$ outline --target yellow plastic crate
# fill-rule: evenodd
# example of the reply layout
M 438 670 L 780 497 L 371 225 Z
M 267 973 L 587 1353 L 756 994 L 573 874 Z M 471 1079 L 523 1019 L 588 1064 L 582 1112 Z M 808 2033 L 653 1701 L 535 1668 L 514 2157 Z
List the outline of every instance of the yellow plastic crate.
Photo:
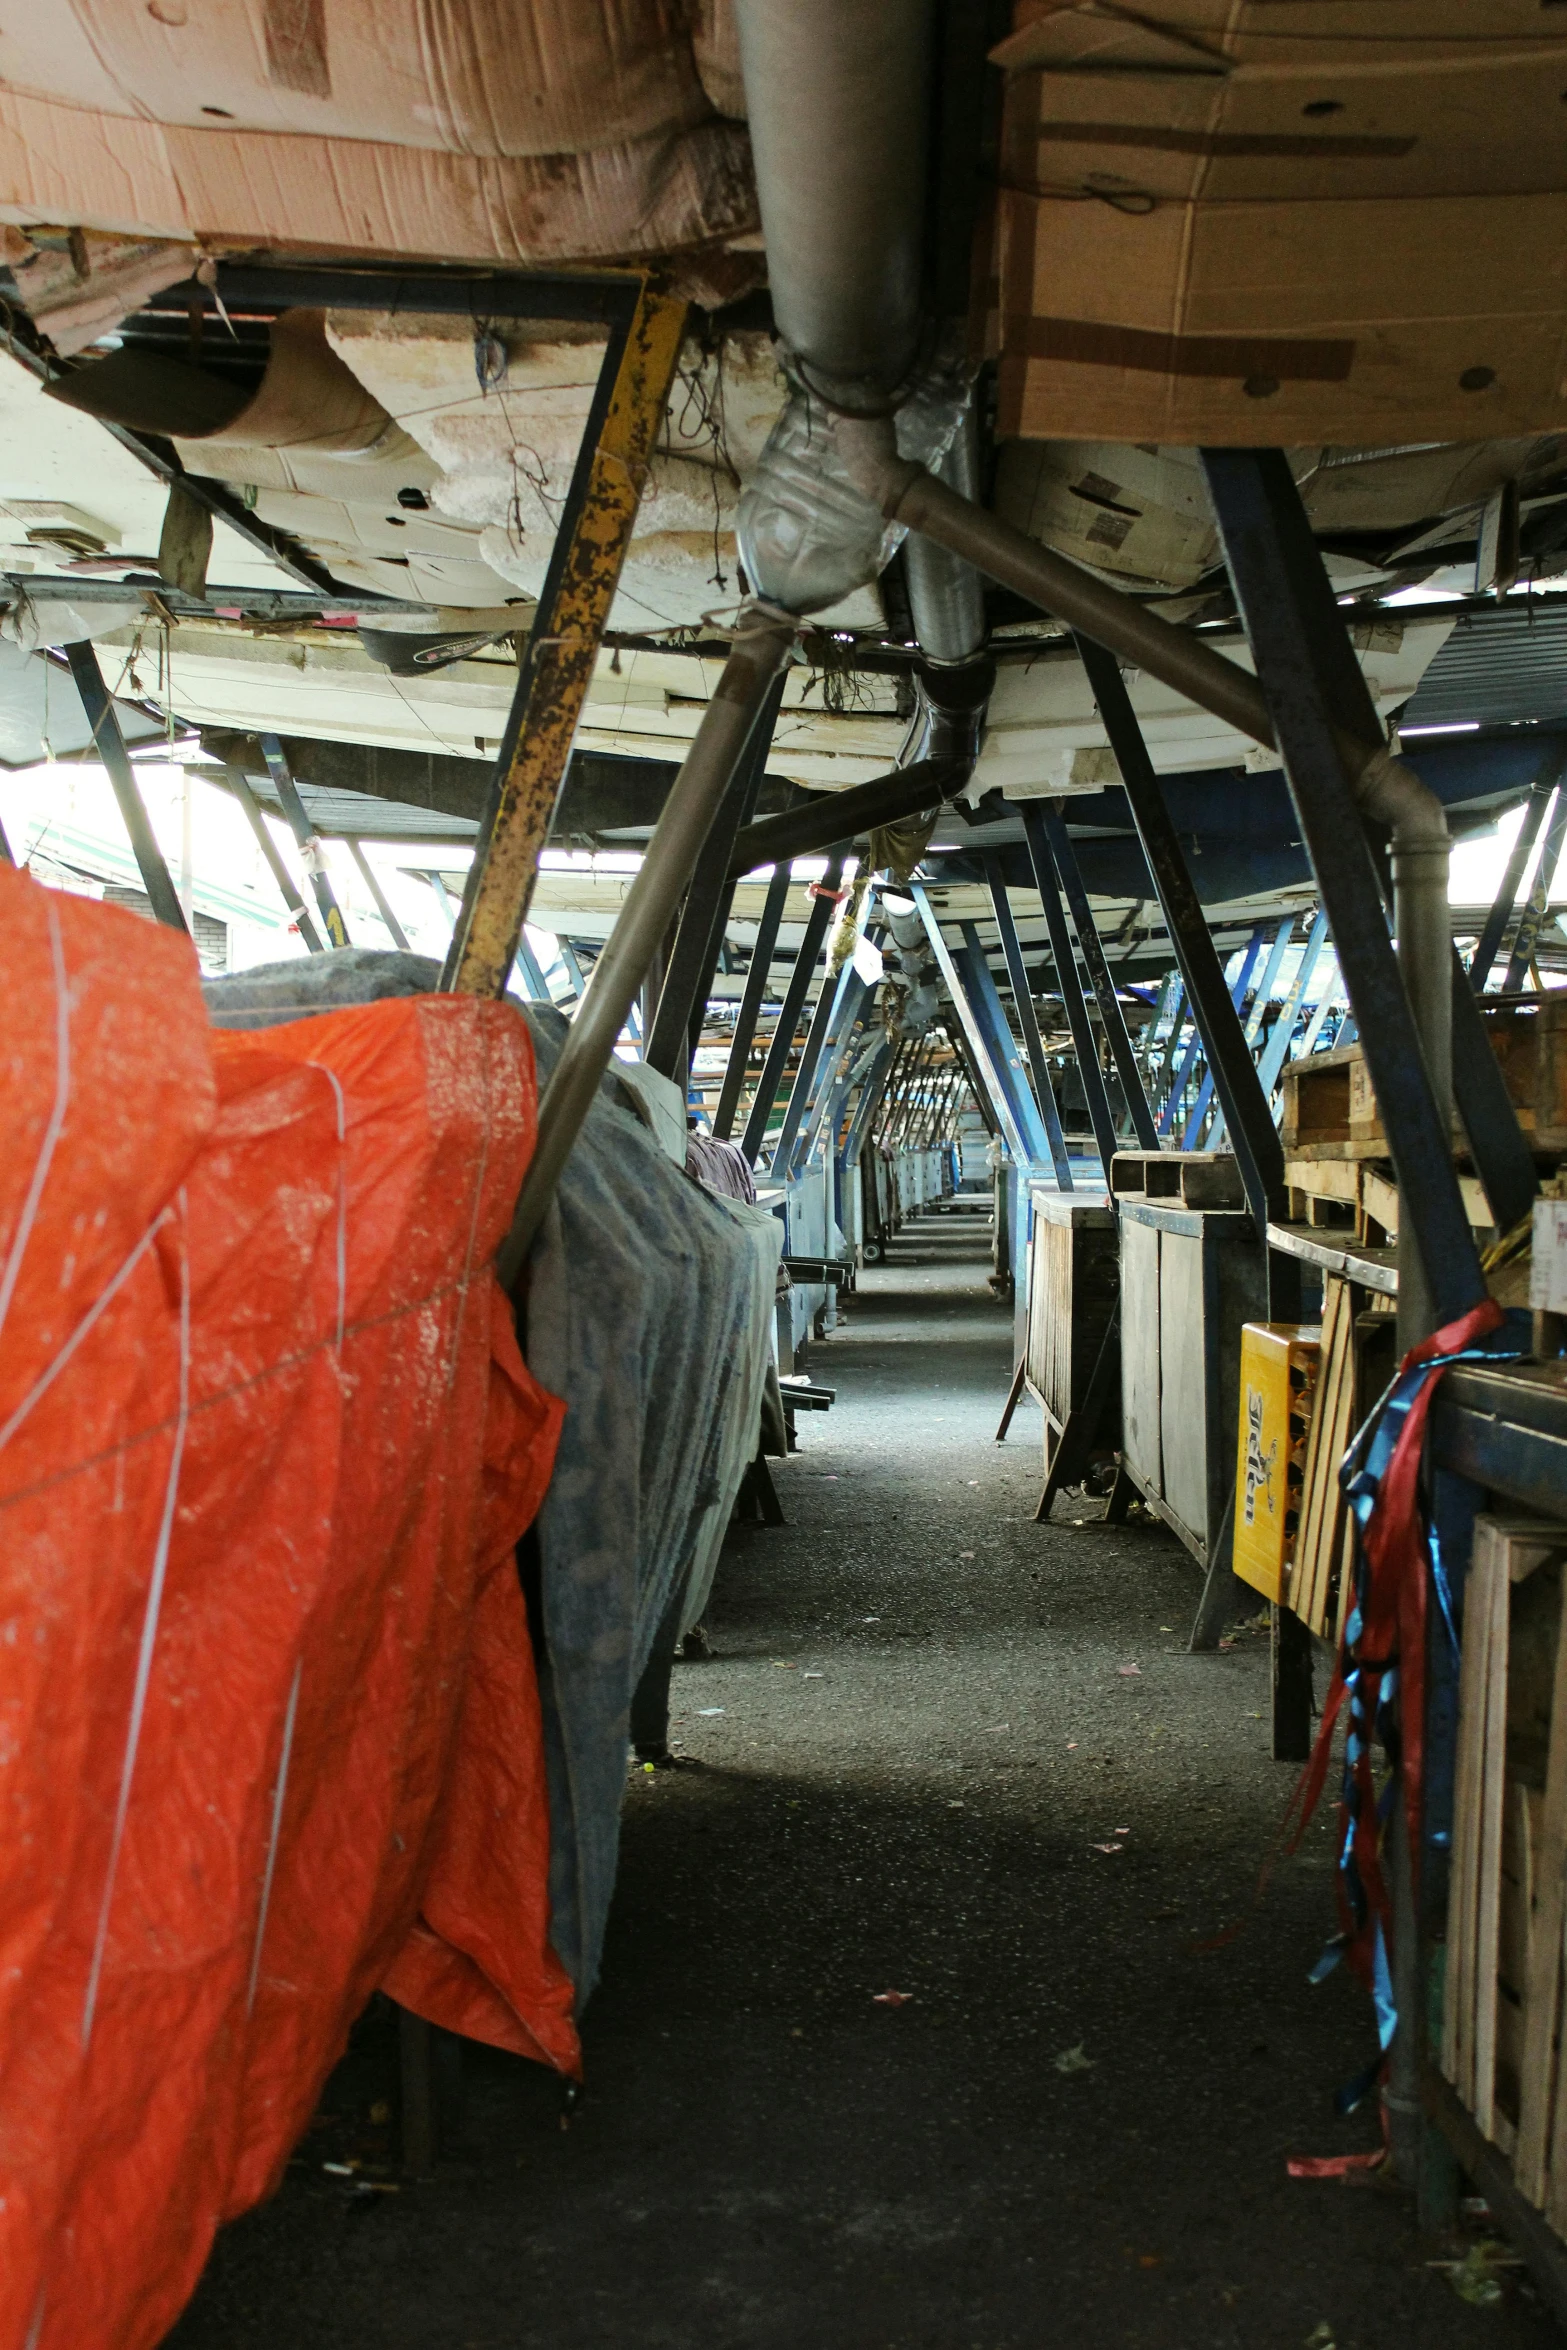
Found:
M 1306 1436 L 1309 1429 L 1320 1358 L 1320 1327 L 1250 1322 L 1243 1327 L 1240 1374 L 1240 1419 L 1234 1517 L 1233 1571 L 1275 1603 L 1284 1596 L 1286 1566 L 1292 1553 L 1299 1518 Z

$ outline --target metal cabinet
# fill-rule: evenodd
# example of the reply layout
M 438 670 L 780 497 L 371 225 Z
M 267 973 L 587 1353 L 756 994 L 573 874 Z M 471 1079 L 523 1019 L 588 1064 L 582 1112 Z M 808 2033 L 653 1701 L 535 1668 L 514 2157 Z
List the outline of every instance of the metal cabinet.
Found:
M 1204 1566 L 1219 1528 L 1234 1470 L 1242 1326 L 1266 1316 L 1267 1254 L 1250 1214 L 1159 1205 L 1127 1199 L 1121 1204 L 1121 1245 L 1123 1464 L 1134 1486 Z

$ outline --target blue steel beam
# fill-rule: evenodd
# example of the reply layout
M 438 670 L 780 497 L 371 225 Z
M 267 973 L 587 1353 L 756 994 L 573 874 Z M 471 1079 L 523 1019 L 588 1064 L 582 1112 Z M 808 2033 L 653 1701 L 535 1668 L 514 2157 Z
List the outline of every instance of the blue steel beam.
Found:
M 1023 1053 L 1006 1016 L 975 924 L 966 920 L 961 925 L 964 941 L 962 956 L 976 1008 L 989 1033 L 995 1057 L 1012 1102 L 1019 1127 L 1029 1146 L 1029 1163 L 1041 1167 L 1049 1154 L 1048 1132 L 1028 1080 Z
M 998 1059 L 973 1003 L 966 975 L 960 972 L 922 883 L 911 882 L 908 892 L 913 899 L 993 1111 L 1011 1155 L 1020 1166 L 1038 1163 L 1046 1156 L 1041 1132 L 1037 1154 L 1032 1150 L 1006 1086 Z
M 1183 1150 L 1193 1149 L 1214 1090 L 1213 1072 L 1210 1064 L 1204 1074 L 1197 1098 L 1184 1130 L 1181 1146 Z M 1231 991 L 1232 1000 L 1239 1013 L 1265 934 L 1265 926 L 1258 923 L 1244 952 L 1240 972 Z

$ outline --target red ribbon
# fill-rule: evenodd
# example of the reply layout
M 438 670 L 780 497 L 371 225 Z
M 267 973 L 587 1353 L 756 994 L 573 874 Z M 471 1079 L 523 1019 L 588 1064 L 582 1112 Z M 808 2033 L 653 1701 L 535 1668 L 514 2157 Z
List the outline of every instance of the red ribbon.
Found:
M 1401 1776 L 1412 1870 L 1418 1888 L 1424 1754 L 1426 1603 L 1429 1561 L 1418 1488 L 1428 1417 L 1442 1374 L 1439 1370 L 1424 1382 L 1410 1404 L 1362 1538 L 1366 1566 L 1362 1619 L 1355 1662 L 1362 1674 L 1381 1674 L 1396 1665 L 1400 1673 Z M 1382 1875 L 1371 1735 L 1374 1705 L 1368 1703 L 1364 1748 L 1355 1767 L 1361 1795 L 1355 1827 L 1355 1854 L 1371 1913 L 1388 1918 L 1388 1903 Z M 1325 1781 L 1337 1719 L 1347 1696 L 1343 1640 L 1312 1752 L 1285 1814 L 1299 1814 L 1287 1850 L 1297 1850 L 1313 1815 Z M 1399 1375 L 1435 1358 L 1459 1354 L 1504 1321 L 1503 1309 L 1490 1297 L 1407 1352 Z M 1369 1954 L 1352 1946 L 1350 1954 L 1362 1974 L 1368 1970 Z

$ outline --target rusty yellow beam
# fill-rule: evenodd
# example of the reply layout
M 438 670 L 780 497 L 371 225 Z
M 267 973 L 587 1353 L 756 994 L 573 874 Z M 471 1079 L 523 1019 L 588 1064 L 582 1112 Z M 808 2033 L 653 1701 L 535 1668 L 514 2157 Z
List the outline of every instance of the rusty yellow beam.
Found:
M 457 992 L 497 996 L 505 992 L 533 893 L 540 850 L 545 842 L 664 415 L 685 328 L 688 305 L 643 283 L 638 293 L 600 420 L 584 479 L 580 469 L 528 643 L 501 757 L 492 809 L 448 957 L 444 985 Z

